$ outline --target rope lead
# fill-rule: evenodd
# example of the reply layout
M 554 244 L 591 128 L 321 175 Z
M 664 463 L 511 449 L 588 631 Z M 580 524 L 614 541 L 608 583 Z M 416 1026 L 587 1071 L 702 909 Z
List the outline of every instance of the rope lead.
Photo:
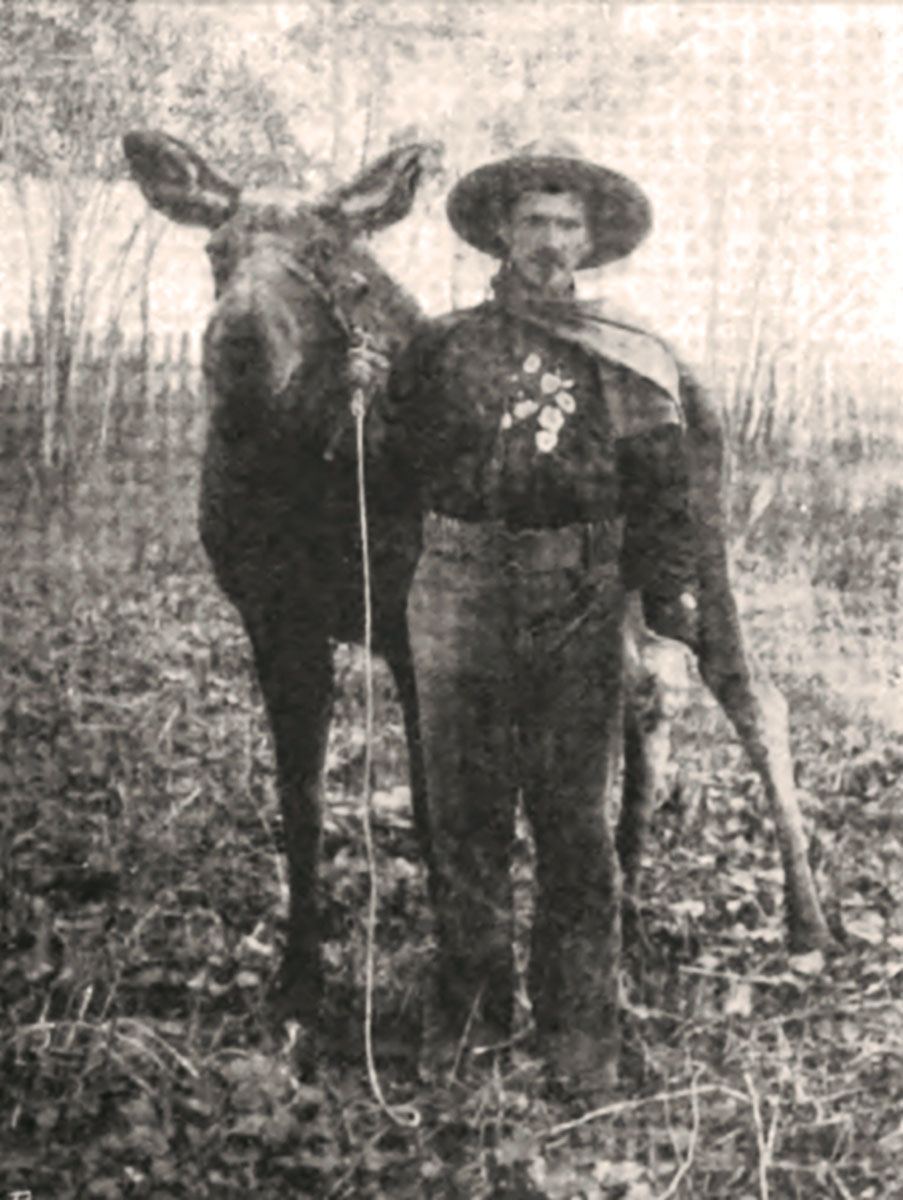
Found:
M 371 780 L 374 708 L 372 632 L 372 599 L 369 548 L 369 532 L 366 495 L 364 425 L 367 407 L 363 390 L 359 387 L 353 393 L 351 408 L 356 430 L 357 487 L 362 559 L 364 616 L 365 688 L 365 735 L 363 801 L 363 825 L 369 882 L 369 895 L 366 928 L 365 993 L 365 1012 L 364 1035 L 367 1075 L 371 1091 L 380 1110 L 395 1124 L 408 1129 L 418 1129 L 422 1120 L 419 1110 L 411 1105 L 390 1105 L 383 1093 L 376 1068 L 372 1039 L 375 943 L 377 917 L 378 887 L 372 829 L 372 793 Z

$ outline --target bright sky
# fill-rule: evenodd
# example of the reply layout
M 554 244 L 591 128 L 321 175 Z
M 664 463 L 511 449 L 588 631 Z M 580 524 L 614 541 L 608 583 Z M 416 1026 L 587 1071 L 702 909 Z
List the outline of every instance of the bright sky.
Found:
M 888 268 L 884 301 L 888 331 L 898 345 L 903 346 L 903 4 L 888 4 L 884 18 L 887 22 L 887 52 L 892 68 L 892 77 L 887 80 L 891 100 L 891 113 L 890 130 L 893 142 L 887 165 L 888 173 L 888 210 L 890 221 L 887 264 Z

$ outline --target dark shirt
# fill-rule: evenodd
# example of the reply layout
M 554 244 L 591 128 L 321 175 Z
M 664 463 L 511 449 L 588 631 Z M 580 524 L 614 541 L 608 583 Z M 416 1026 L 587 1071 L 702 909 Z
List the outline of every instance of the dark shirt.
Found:
M 423 508 L 470 521 L 502 519 L 514 530 L 626 519 L 621 567 L 627 587 L 649 587 L 671 598 L 690 586 L 688 483 L 682 431 L 678 424 L 666 424 L 632 436 L 618 437 L 606 391 L 617 389 L 634 394 L 657 386 L 625 367 L 611 361 L 602 372 L 595 356 L 493 303 L 434 321 L 417 334 L 394 368 L 377 420 L 385 421 L 384 435 L 397 470 L 414 473 Z

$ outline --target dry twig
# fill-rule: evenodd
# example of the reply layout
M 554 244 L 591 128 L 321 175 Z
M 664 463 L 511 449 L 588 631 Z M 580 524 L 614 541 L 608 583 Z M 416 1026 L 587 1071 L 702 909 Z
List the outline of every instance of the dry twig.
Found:
M 705 968 L 681 964 L 678 968 L 681 973 L 696 975 L 711 978 L 725 979 L 733 981 L 772 987 L 779 986 L 787 983 L 786 978 L 765 976 L 756 974 L 746 974 L 730 971 Z
M 827 1173 L 843 1200 L 853 1200 L 853 1196 L 841 1179 L 836 1169 L 832 1163 L 828 1162 L 826 1165 Z
M 697 1070 L 691 1083 L 690 1090 L 690 1098 L 693 1121 L 686 1156 L 681 1162 L 670 1183 L 658 1200 L 667 1200 L 676 1195 L 682 1181 L 692 1166 L 694 1160 L 700 1122 L 700 1116 L 697 1083 L 701 1071 Z
M 29 1039 L 34 1035 L 44 1035 L 44 1041 L 39 1050 L 49 1049 L 54 1032 L 61 1031 L 67 1034 L 63 1049 L 69 1048 L 77 1032 L 87 1032 L 99 1037 L 117 1038 L 121 1044 L 130 1046 L 154 1061 L 162 1071 L 166 1071 L 165 1064 L 147 1043 L 152 1040 L 179 1066 L 194 1079 L 200 1078 L 199 1072 L 189 1060 L 172 1046 L 148 1024 L 136 1018 L 122 1017 L 113 1020 L 93 1022 L 80 1019 L 52 1021 L 41 1019 L 35 1022 L 19 1026 L 11 1036 L 17 1042 Z
M 722 1094 L 748 1105 L 749 1101 L 747 1096 L 735 1090 L 716 1084 L 699 1088 L 694 1086 L 669 1093 L 665 1092 L 634 1100 L 618 1102 L 591 1111 L 578 1118 L 557 1124 L 540 1136 L 545 1141 L 605 1117 L 631 1112 L 653 1103 L 664 1103 L 686 1098 L 693 1098 L 705 1094 Z
M 758 1152 L 758 1166 L 759 1188 L 761 1200 L 769 1200 L 768 1173 L 768 1168 L 771 1162 L 773 1141 L 776 1130 L 776 1115 L 767 1136 L 764 1132 L 758 1095 L 753 1084 L 752 1078 L 748 1072 L 744 1072 L 744 1080 L 748 1090 L 755 1129 Z

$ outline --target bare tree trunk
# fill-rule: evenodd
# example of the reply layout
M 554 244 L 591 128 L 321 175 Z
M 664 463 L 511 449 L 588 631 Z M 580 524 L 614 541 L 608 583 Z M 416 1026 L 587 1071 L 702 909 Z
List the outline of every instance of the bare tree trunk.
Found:
M 375 148 L 380 146 L 385 88 L 388 81 L 388 69 L 386 61 L 389 48 L 389 40 L 386 29 L 380 21 L 376 11 L 368 42 L 368 69 L 370 84 L 366 106 L 365 121 L 359 165 L 363 166 L 373 154 Z
M 34 231 L 30 217 L 31 203 L 26 191 L 23 177 L 14 174 L 12 182 L 14 191 L 21 214 L 29 267 L 28 296 L 28 311 L 36 358 L 39 362 L 43 354 L 44 335 L 41 298 L 39 293 L 38 282 L 37 252 Z
M 105 459 L 108 446 L 113 404 L 119 386 L 119 369 L 123 340 L 119 325 L 112 323 L 105 339 L 104 357 L 106 365 L 96 450 L 97 459 Z
M 66 452 L 64 423 L 65 419 L 71 357 L 67 327 L 66 296 L 71 248 L 70 232 L 64 200 L 57 215 L 57 226 L 50 272 L 43 360 L 41 364 L 41 395 L 42 417 L 41 462 L 45 469 L 52 470 L 60 466 Z
M 345 0 L 331 0 L 330 65 L 330 91 L 332 126 L 331 168 L 334 181 L 342 178 L 348 160 L 347 145 L 347 106 L 346 67 L 348 55 L 346 32 L 343 20 Z
M 85 201 L 80 205 L 81 213 L 73 239 L 72 269 L 74 274 L 77 266 L 77 277 L 71 289 L 69 308 L 69 325 L 73 348 L 77 351 L 82 337 L 92 298 L 90 294 L 90 281 L 95 265 L 94 248 L 101 230 L 109 214 L 111 188 L 104 181 L 90 185 Z
M 149 445 L 155 443 L 159 431 L 156 410 L 156 393 L 154 375 L 154 366 L 152 354 L 153 344 L 150 315 L 150 270 L 156 245 L 153 240 L 151 227 L 148 225 L 142 258 L 139 292 L 140 341 L 139 360 L 139 372 L 141 397 L 142 401 L 141 406 L 145 423 L 145 438 Z

